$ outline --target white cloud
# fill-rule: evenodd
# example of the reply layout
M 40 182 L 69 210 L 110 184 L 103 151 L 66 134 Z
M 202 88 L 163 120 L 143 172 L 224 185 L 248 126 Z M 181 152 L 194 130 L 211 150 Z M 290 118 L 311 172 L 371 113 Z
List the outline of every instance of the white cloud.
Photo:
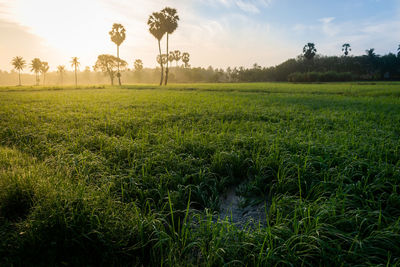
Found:
M 254 4 L 249 2 L 246 2 L 241 0 L 237 0 L 236 3 L 237 6 L 242 10 L 249 13 L 259 13 L 260 11 L 258 7 Z
M 261 12 L 261 9 L 269 7 L 273 1 L 274 0 L 194 0 L 196 1 L 200 1 L 203 3 L 201 4 L 206 4 L 211 6 L 216 7 L 219 5 L 225 8 L 231 9 L 232 8 L 237 8 L 246 13 L 248 13 L 252 14 Z
M 336 17 L 325 17 L 327 18 L 322 18 L 318 20 L 324 24 L 328 24 L 332 22 L 335 18 Z

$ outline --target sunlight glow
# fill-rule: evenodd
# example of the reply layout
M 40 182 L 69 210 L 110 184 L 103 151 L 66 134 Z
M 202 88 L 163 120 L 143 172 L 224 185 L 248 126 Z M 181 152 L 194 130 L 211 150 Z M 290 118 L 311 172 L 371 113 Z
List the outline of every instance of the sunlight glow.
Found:
M 100 48 L 105 51 L 113 45 L 108 42 L 108 38 L 107 34 L 112 23 L 110 16 L 110 12 L 106 10 L 99 1 L 91 0 L 80 1 L 76 0 L 65 1 L 43 0 L 34 1 L 24 0 L 17 0 L 14 7 L 17 21 L 22 24 L 30 27 L 33 33 L 45 39 L 48 43 L 48 45 L 53 46 L 59 49 L 61 53 L 71 55 L 83 55 L 88 54 L 92 51 L 94 47 Z

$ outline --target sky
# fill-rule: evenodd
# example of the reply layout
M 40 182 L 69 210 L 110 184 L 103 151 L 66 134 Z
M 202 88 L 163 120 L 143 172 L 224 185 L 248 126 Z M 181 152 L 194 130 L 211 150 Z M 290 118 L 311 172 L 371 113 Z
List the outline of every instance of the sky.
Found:
M 318 53 L 325 55 L 340 55 L 342 43 L 350 43 L 353 55 L 364 54 L 366 49 L 375 48 L 378 55 L 396 51 L 400 42 L 400 0 L 211 0 L 14 0 L 0 0 L 0 70 L 12 70 L 10 62 L 14 56 L 21 56 L 28 62 L 37 57 L 49 63 L 51 70 L 55 70 L 58 65 L 66 65 L 69 69 L 71 57 L 79 57 L 82 70 L 86 66 L 93 67 L 99 54 L 116 54 L 116 46 L 111 41 L 108 33 L 111 29 L 113 23 L 122 23 L 126 29 L 127 38 L 120 48 L 120 56 L 132 67 L 135 59 L 142 59 L 145 67 L 155 67 L 158 50 L 157 41 L 148 31 L 147 20 L 150 14 L 167 6 L 176 8 L 180 17 L 178 29 L 170 37 L 170 49 L 191 53 L 190 62 L 192 66 L 224 68 L 238 66 L 249 67 L 256 63 L 262 66 L 272 66 L 301 54 L 303 46 L 309 42 L 315 43 Z M 165 52 L 165 39 L 162 44 Z

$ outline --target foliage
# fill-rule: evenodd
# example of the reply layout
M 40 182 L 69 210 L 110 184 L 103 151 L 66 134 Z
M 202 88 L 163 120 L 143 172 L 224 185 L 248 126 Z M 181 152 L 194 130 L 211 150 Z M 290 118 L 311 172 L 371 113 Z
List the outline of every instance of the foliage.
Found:
M 40 59 L 38 58 L 34 58 L 31 62 L 31 71 L 35 73 L 36 79 L 36 85 L 39 85 L 39 72 L 41 71 L 42 63 Z
M 150 15 L 147 23 L 149 27 L 149 32 L 159 41 L 162 39 L 166 32 L 165 28 L 164 27 L 165 24 L 164 23 L 165 17 L 163 13 L 159 12 L 153 12 L 152 15 Z
M 45 61 L 41 62 L 41 66 L 40 71 L 42 73 L 43 77 L 43 86 L 45 83 L 45 79 L 47 71 L 48 73 L 49 67 L 48 62 L 43 62 Z
M 162 56 L 161 47 L 161 40 L 166 33 L 165 24 L 165 15 L 161 12 L 154 12 L 150 15 L 147 23 L 149 27 L 149 32 L 158 40 L 159 55 L 160 59 Z M 164 65 L 161 60 L 160 60 L 159 65 L 160 63 L 161 71 L 160 82 L 160 86 L 162 85 L 164 77 Z
M 109 75 L 111 84 L 112 86 L 114 83 L 114 78 L 118 72 L 118 68 L 121 67 L 124 69 L 127 65 L 127 62 L 112 55 L 104 54 L 98 56 L 94 69 L 96 71 L 100 71 L 104 73 Z
M 167 63 L 168 59 L 168 58 L 167 54 L 163 54 L 161 55 L 157 55 L 156 59 L 157 63 L 161 65 L 161 64 L 164 65 Z
M 342 50 L 344 52 L 344 56 L 348 56 L 350 51 L 351 51 L 351 45 L 347 43 L 345 43 L 344 45 L 343 43 Z
M 112 29 L 109 33 L 111 40 L 118 46 L 120 46 L 122 44 L 126 37 L 126 31 L 123 25 L 115 23 L 114 23 L 112 27 Z
M 165 30 L 167 35 L 166 50 L 167 59 L 166 64 L 166 68 L 165 83 L 163 84 L 167 85 L 168 81 L 169 73 L 169 66 L 168 62 L 173 60 L 173 55 L 170 55 L 169 50 L 169 35 L 171 34 L 177 29 L 178 25 L 179 17 L 177 14 L 177 10 L 173 8 L 167 7 L 166 7 L 160 12 L 163 14 L 164 18 L 163 22 L 164 24 L 163 26 Z
M 64 77 L 66 72 L 65 66 L 63 65 L 59 65 L 57 68 L 57 73 L 58 73 L 60 77 L 60 81 L 61 85 L 62 85 L 64 81 Z
M 26 66 L 26 61 L 21 57 L 17 56 L 12 59 L 12 64 L 14 68 L 15 69 L 19 71 L 23 70 Z
M 70 62 L 72 67 L 74 67 L 75 79 L 75 85 L 77 88 L 77 70 L 80 64 L 79 59 L 76 57 L 72 57 L 71 62 Z
M 142 71 L 143 69 L 143 64 L 142 60 L 139 59 L 135 60 L 134 65 L 134 67 L 135 71 Z
M 312 60 L 316 54 L 317 50 L 314 43 L 307 43 L 303 48 L 303 56 L 308 60 Z
M 117 76 L 119 85 L 121 86 L 121 78 L 119 60 L 120 59 L 119 52 L 119 47 L 125 39 L 126 37 L 126 31 L 123 25 L 115 23 L 114 22 L 112 29 L 109 33 L 110 36 L 113 43 L 114 42 L 117 46 L 117 59 L 118 57 L 117 66 Z
M 190 54 L 187 52 L 183 52 L 181 58 L 184 63 L 185 68 L 189 68 L 191 66 L 188 64 L 190 60 Z
M 21 57 L 17 56 L 12 59 L 12 62 L 11 62 L 15 70 L 19 70 L 18 71 L 19 84 L 17 85 L 21 86 L 21 72 L 26 66 L 26 61 Z
M 339 82 L 350 81 L 354 78 L 352 78 L 352 74 L 348 72 L 342 72 L 340 73 L 332 71 L 328 71 L 330 72 L 318 72 L 298 73 L 300 72 L 293 73 L 288 76 L 288 81 L 291 82 Z
M 181 53 L 179 50 L 174 50 L 176 51 L 173 51 L 174 60 L 176 61 L 176 65 L 178 65 L 178 63 L 181 59 L 182 58 Z
M 71 62 L 70 61 L 72 68 L 73 66 L 75 70 L 76 69 L 79 67 L 80 63 L 78 58 L 76 57 L 72 57 Z
M 294 59 L 290 59 L 276 66 L 270 67 L 262 67 L 256 63 L 251 68 L 237 67 L 224 69 L 210 67 L 206 68 L 194 67 L 189 66 L 190 55 L 185 53 L 182 54 L 178 51 L 174 51 L 177 64 L 180 59 L 183 63 L 183 67 L 178 66 L 170 68 L 170 81 L 176 83 L 201 82 L 259 82 L 282 81 L 288 81 L 291 74 L 296 73 L 306 73 L 310 72 L 321 73 L 331 72 L 342 73 L 351 73 L 352 79 L 362 81 L 396 80 L 400 80 L 400 58 L 394 54 L 390 53 L 383 55 L 378 55 L 373 51 L 373 56 L 364 55 L 360 56 L 329 56 L 315 55 L 311 64 L 304 57 L 300 56 Z M 139 75 L 133 71 L 127 70 L 124 75 L 127 83 L 156 83 L 159 78 L 160 68 L 144 68 Z M 81 78 L 82 83 L 90 84 L 94 82 L 98 84 L 109 83 L 100 73 L 92 72 L 87 71 Z M 12 81 L 18 78 L 18 73 L 9 73 L 0 71 L 0 84 L 6 85 L 10 85 Z M 46 75 L 47 83 L 58 84 L 60 75 L 51 72 Z M 74 81 L 73 73 L 65 72 L 65 84 L 72 84 Z M 20 74 L 26 83 L 34 83 L 36 79 L 27 74 Z
M 171 64 L 175 59 L 175 53 L 172 51 L 171 50 L 168 54 L 168 60 Z

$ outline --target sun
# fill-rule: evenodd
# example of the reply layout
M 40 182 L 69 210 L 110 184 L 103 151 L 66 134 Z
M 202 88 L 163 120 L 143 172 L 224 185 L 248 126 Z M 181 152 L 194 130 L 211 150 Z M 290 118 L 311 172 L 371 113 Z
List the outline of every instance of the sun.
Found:
M 13 7 L 17 22 L 28 27 L 32 33 L 40 37 L 45 41 L 45 45 L 54 47 L 64 55 L 84 57 L 93 54 L 93 50 L 106 51 L 110 51 L 114 47 L 109 39 L 108 33 L 113 22 L 112 17 L 112 11 L 106 10 L 106 6 L 102 5 L 102 1 L 87 0 L 83 1 L 75 0 L 60 0 L 62 1 L 46 0 L 31 1 L 29 0 L 16 0 Z

